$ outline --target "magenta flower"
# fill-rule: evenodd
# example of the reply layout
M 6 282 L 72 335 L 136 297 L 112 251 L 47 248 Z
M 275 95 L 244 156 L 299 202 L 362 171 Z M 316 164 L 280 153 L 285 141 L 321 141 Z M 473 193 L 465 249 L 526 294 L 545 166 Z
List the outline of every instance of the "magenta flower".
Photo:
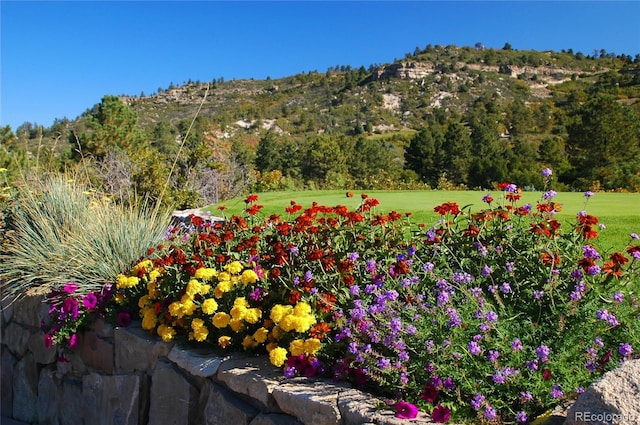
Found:
M 69 347 L 72 349 L 74 349 L 78 347 L 78 339 L 77 334 L 72 334 L 69 340 Z
M 131 323 L 131 318 L 129 313 L 125 312 L 119 312 L 117 316 L 117 324 L 120 326 L 124 327 L 128 327 Z
M 97 303 L 97 298 L 95 294 L 93 293 L 87 293 L 83 299 L 83 304 L 85 308 L 89 311 L 91 311 L 96 307 Z
M 51 334 L 47 333 L 45 333 L 44 338 L 44 344 L 46 348 L 50 348 L 53 344 L 53 338 Z
M 419 397 L 429 403 L 433 403 L 437 398 L 438 394 L 438 390 L 437 389 L 434 385 L 429 384 L 424 387 Z
M 451 415 L 451 410 L 448 408 L 439 404 L 433 409 L 433 410 L 431 414 L 433 421 L 437 423 L 445 423 L 450 419 Z
M 64 292 L 69 293 L 74 293 L 78 288 L 78 287 L 77 283 L 73 282 L 69 282 L 63 287 Z
M 396 417 L 402 419 L 414 419 L 418 414 L 418 408 L 414 405 L 405 401 L 398 401 L 393 406 L 396 412 Z

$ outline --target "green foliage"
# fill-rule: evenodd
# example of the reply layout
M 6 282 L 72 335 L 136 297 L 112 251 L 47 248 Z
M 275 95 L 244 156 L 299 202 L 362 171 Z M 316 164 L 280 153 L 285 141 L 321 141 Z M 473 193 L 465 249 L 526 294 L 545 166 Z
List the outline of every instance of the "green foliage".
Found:
M 136 207 L 128 207 L 114 203 L 85 187 L 61 176 L 56 176 L 45 180 L 25 182 L 20 188 L 12 209 L 13 216 L 11 226 L 12 234 L 8 236 L 9 243 L 0 256 L 0 274 L 3 296 L 13 296 L 33 287 L 54 288 L 72 281 L 77 283 L 81 294 L 100 289 L 106 284 L 113 281 L 115 276 L 145 254 L 148 247 L 153 246 L 160 241 L 170 220 L 170 214 L 165 210 L 154 210 L 142 204 Z

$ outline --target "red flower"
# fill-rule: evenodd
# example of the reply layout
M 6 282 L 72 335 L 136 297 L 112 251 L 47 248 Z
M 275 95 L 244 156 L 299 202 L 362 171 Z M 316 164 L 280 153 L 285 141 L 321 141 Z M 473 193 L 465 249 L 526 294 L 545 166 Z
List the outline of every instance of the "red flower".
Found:
M 247 196 L 244 202 L 247 203 L 247 204 L 256 202 L 258 199 L 258 195 L 254 194 L 252 194 Z
M 439 214 L 443 216 L 449 213 L 453 215 L 458 215 L 460 212 L 458 204 L 455 202 L 446 202 L 438 206 L 434 207 L 434 211 Z

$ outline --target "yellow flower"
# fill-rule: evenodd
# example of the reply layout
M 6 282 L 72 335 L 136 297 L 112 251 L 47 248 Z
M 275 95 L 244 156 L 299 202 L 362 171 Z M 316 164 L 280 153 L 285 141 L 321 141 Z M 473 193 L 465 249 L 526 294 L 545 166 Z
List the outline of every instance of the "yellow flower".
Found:
M 270 314 L 270 318 L 276 323 L 279 323 L 282 318 L 292 313 L 293 311 L 293 307 L 289 305 L 284 305 L 276 304 L 272 309 Z
M 230 291 L 232 287 L 232 284 L 230 280 L 225 280 L 219 282 L 214 289 L 214 293 L 216 298 L 220 298 L 226 293 Z
M 202 319 L 198 318 L 194 318 L 191 323 L 191 327 L 194 331 L 204 326 L 204 322 Z
M 228 326 L 230 321 L 230 317 L 227 313 L 223 312 L 217 312 L 213 317 L 212 322 L 216 327 L 220 329 L 224 328 Z
M 221 272 L 217 274 L 217 279 L 219 282 L 226 281 L 230 281 L 231 277 L 231 275 L 227 272 Z
M 254 324 L 258 322 L 260 319 L 262 315 L 262 311 L 258 308 L 250 308 L 252 309 L 247 309 L 243 317 L 246 322 L 250 324 Z
M 206 268 L 202 267 L 204 268 L 199 268 L 196 272 L 194 276 L 195 278 L 205 280 L 211 280 L 218 275 L 217 271 L 215 269 L 211 268 Z
M 294 325 L 296 332 L 300 332 L 300 333 L 308 331 L 311 327 L 312 325 L 316 323 L 316 321 L 315 317 L 311 316 L 307 316 L 303 317 L 297 317 L 294 321 Z
M 161 274 L 161 272 L 157 269 L 153 269 L 149 274 L 149 281 L 152 282 L 156 281 L 157 279 Z
M 124 295 L 120 293 L 116 293 L 115 298 L 114 296 L 115 301 L 117 304 L 121 304 L 125 301 L 125 297 Z
M 282 328 L 281 330 L 280 326 L 277 326 L 275 327 L 274 327 L 271 333 L 271 337 L 275 340 L 277 341 L 278 340 L 282 337 Z
M 256 341 L 249 335 L 246 335 L 243 340 L 242 345 L 245 350 L 253 349 L 254 348 L 258 345 Z
M 242 320 L 232 318 L 229 323 L 229 325 L 234 332 L 240 332 L 243 328 L 244 330 L 244 324 Z
M 281 321 L 280 319 L 279 325 L 285 332 L 289 332 L 293 330 L 296 326 L 297 317 L 293 315 L 286 315 Z
M 239 305 L 235 305 L 230 311 L 231 316 L 234 320 L 238 320 L 239 321 L 243 319 L 245 314 L 248 310 L 246 307 Z
M 204 325 L 204 321 L 200 318 L 196 318 L 192 320 L 191 326 L 193 330 L 193 336 L 196 341 L 200 342 L 205 341 L 208 335 L 208 328 Z
M 172 340 L 176 333 L 175 329 L 169 326 L 162 324 L 158 327 L 157 332 L 160 337 L 161 337 L 164 342 L 169 342 Z
M 217 302 L 214 299 L 210 298 L 205 300 L 202 304 L 201 308 L 203 313 L 209 315 L 213 314 L 213 313 L 217 310 L 218 306 Z
M 304 302 L 299 302 L 295 305 L 294 310 L 294 314 L 297 316 L 306 316 L 310 314 L 311 312 L 311 307 L 308 303 Z
M 321 343 L 319 339 L 315 338 L 310 338 L 304 341 L 304 352 L 307 354 L 312 355 L 316 353 L 321 347 Z
M 183 317 L 182 306 L 180 302 L 176 301 L 170 304 L 168 308 L 169 312 L 171 316 L 179 318 Z
M 291 354 L 291 355 L 296 356 L 300 355 L 304 353 L 304 341 L 300 339 L 299 339 L 292 341 L 289 346 L 289 350 Z
M 240 278 L 241 282 L 246 285 L 254 283 L 258 280 L 258 276 L 255 271 L 251 270 L 245 270 L 242 274 Z
M 147 295 L 141 296 L 138 302 L 138 307 L 143 308 L 149 304 L 149 296 Z
M 271 353 L 272 350 L 278 347 L 278 344 L 274 342 L 272 342 L 268 344 L 267 343 L 266 347 L 265 347 L 268 353 Z
M 161 293 L 157 288 L 157 283 L 154 279 L 154 281 L 150 281 L 147 285 L 148 295 L 150 299 L 156 299 L 160 298 L 161 294 Z
M 253 334 L 253 338 L 256 342 L 260 343 L 264 343 L 266 340 L 269 333 L 268 329 L 262 327 L 255 331 L 256 332 Z
M 201 285 L 199 281 L 195 279 L 191 279 L 187 284 L 186 293 L 192 299 L 193 299 L 195 295 L 199 294 L 201 289 Z
M 229 345 L 231 344 L 231 337 L 227 336 L 222 336 L 218 338 L 218 345 L 222 348 L 224 349 L 225 348 Z
M 281 347 L 276 347 L 270 351 L 269 356 L 270 361 L 273 365 L 277 367 L 281 367 L 285 362 L 287 359 L 287 350 Z
M 183 315 L 185 315 L 189 316 L 193 314 L 197 307 L 193 301 L 188 295 L 189 294 L 186 294 L 182 296 L 181 301 L 181 308 Z
M 232 274 L 237 274 L 241 272 L 243 268 L 242 264 L 238 261 L 233 261 L 233 262 L 225 266 L 225 270 Z
M 144 314 L 141 326 L 142 326 L 143 329 L 148 330 L 154 329 L 157 323 L 157 317 L 152 309 L 146 309 L 148 310 L 144 310 Z
M 142 261 L 141 261 L 134 266 L 131 271 L 132 276 L 133 275 L 138 276 L 141 271 L 144 271 L 145 274 L 149 272 L 153 269 L 153 264 L 150 259 L 146 259 Z
M 201 288 L 200 293 L 201 295 L 205 295 L 209 293 L 211 290 L 211 285 L 207 284 L 201 284 Z
M 116 288 L 119 289 L 125 289 L 134 287 L 138 284 L 139 280 L 140 279 L 134 276 L 130 276 L 128 277 L 122 274 L 118 274 L 120 275 L 117 275 Z

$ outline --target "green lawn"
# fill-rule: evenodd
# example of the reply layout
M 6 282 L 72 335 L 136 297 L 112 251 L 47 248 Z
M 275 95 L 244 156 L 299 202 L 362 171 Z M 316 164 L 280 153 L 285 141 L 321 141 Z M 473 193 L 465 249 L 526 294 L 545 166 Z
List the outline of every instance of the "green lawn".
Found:
M 630 240 L 629 234 L 633 232 L 640 234 L 640 193 L 597 193 L 589 199 L 585 206 L 584 193 L 570 192 L 561 192 L 553 199 L 562 205 L 562 210 L 557 216 L 563 223 L 573 223 L 576 213 L 584 210 L 597 217 L 606 228 L 601 231 L 597 246 L 606 251 L 623 249 Z M 439 217 L 433 212 L 434 206 L 447 202 L 456 202 L 462 207 L 470 204 L 472 212 L 487 206 L 480 199 L 487 193 L 491 193 L 497 202 L 501 201 L 502 192 L 496 191 L 488 192 L 468 191 L 367 191 L 368 195 L 381 201 L 377 211 L 384 213 L 394 210 L 402 213 L 413 212 L 411 220 L 415 222 L 422 222 L 428 225 L 434 224 Z M 323 205 L 344 205 L 350 208 L 356 208 L 361 200 L 361 191 L 353 191 L 354 197 L 348 198 L 345 191 L 337 191 L 307 191 L 269 192 L 258 194 L 259 198 L 258 203 L 264 206 L 262 213 L 268 215 L 273 213 L 285 215 L 284 209 L 293 200 L 305 207 L 309 207 L 314 201 Z M 244 198 L 236 198 L 219 204 L 228 207 L 227 215 L 241 212 L 245 205 Z M 542 192 L 523 192 L 519 205 L 526 203 L 536 204 L 541 198 Z M 215 216 L 218 212 L 215 205 L 207 208 Z

